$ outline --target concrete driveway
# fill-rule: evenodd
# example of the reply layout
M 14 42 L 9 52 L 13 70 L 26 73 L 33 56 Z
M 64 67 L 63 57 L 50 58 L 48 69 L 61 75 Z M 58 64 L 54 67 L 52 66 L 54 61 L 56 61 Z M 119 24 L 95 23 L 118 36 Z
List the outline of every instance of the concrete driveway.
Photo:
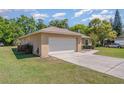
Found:
M 93 54 L 98 51 L 96 50 L 90 50 L 92 51 L 83 52 L 85 53 L 81 52 L 83 53 L 79 52 L 72 52 L 54 53 L 50 55 L 57 58 L 58 58 L 71 63 L 86 67 L 100 72 L 115 76 L 116 77 L 124 79 L 124 59 L 120 58 L 116 58 L 104 56 L 97 55 Z

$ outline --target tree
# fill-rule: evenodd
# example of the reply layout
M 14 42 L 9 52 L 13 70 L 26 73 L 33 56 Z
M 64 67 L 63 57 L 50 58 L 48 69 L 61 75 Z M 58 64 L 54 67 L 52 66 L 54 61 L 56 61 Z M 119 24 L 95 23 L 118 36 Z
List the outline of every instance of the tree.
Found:
M 27 23 L 27 28 L 30 34 L 31 33 L 36 31 L 36 22 L 33 17 L 29 17 L 31 18 L 28 18 Z
M 102 29 L 103 29 L 102 24 L 103 26 L 102 22 L 103 21 L 98 18 L 94 18 L 96 19 L 92 19 L 89 24 L 90 32 L 89 34 L 92 39 L 91 40 L 94 47 L 96 45 L 95 41 L 98 42 L 100 42 L 102 46 L 102 42 L 104 37 L 104 35 L 103 37 L 104 33 Z M 95 37 L 96 39 L 96 36 L 98 40 L 96 41 Z M 101 36 L 102 36 L 102 37 L 101 38 Z M 94 39 L 93 40 L 93 38 L 94 38 Z
M 36 23 L 33 17 L 29 17 L 22 15 L 18 18 L 17 19 L 17 23 L 18 25 L 20 30 L 24 31 L 24 34 L 28 34 L 33 32 L 36 31 Z
M 104 46 L 104 40 L 108 38 L 108 34 L 111 32 L 114 32 L 112 31 L 112 27 L 111 23 L 105 20 L 103 20 L 101 26 L 101 30 L 99 34 L 98 33 L 99 37 L 99 40 L 102 46 L 103 44 Z
M 94 49 L 96 45 L 98 40 L 98 36 L 94 33 L 90 33 L 90 36 L 89 34 L 92 44 L 92 45 Z
M 44 24 L 42 19 L 38 19 L 37 22 L 37 30 L 39 30 L 47 27 L 48 26 Z
M 55 26 L 61 28 L 68 28 L 69 27 L 68 24 L 68 19 L 59 20 L 55 19 L 57 20 L 52 20 L 49 22 L 49 26 Z
M 0 17 L 0 41 L 3 41 L 4 29 L 4 18 L 2 17 Z
M 102 21 L 98 18 L 94 18 L 96 19 L 92 19 L 89 24 L 89 27 L 93 29 L 91 29 L 92 31 L 93 32 L 96 34 L 99 34 L 100 30 L 101 32 L 101 27 Z
M 115 17 L 114 17 L 113 30 L 115 30 L 117 32 L 117 36 L 121 35 L 122 31 L 122 24 L 120 14 L 118 10 L 116 10 Z
M 71 31 L 79 32 L 83 34 L 88 34 L 88 26 L 87 26 L 83 24 L 77 24 L 69 28 Z
M 4 42 L 5 45 L 11 45 L 16 39 L 17 41 L 17 38 L 23 35 L 34 32 L 34 30 L 35 32 L 37 27 L 36 26 L 36 22 L 33 17 L 28 17 L 23 15 L 17 18 L 9 19 L 8 19 L 1 17 L 0 18 L 0 41 Z
M 63 19 L 65 20 L 61 20 L 60 23 L 61 27 L 64 28 L 68 28 L 69 27 L 68 24 L 68 19 Z
M 108 38 L 108 39 L 112 41 L 116 39 L 117 35 L 117 32 L 115 31 L 111 31 L 110 33 L 109 31 Z
M 11 28 L 11 24 L 9 20 L 7 19 L 2 19 L 4 20 L 2 25 L 3 27 L 1 29 L 3 32 L 2 40 L 6 45 L 11 44 L 12 44 L 12 43 L 14 39 L 14 32 Z
M 49 26 L 53 26 L 60 27 L 59 24 L 59 20 L 52 20 L 49 22 Z
M 104 44 L 104 40 L 106 39 L 114 38 L 109 36 L 109 38 L 108 37 L 109 34 L 112 33 L 113 33 L 112 27 L 111 23 L 105 20 L 101 20 L 98 18 L 94 18 L 96 19 L 91 20 L 89 24 L 89 29 L 90 27 L 89 31 L 90 30 L 89 34 L 92 34 L 93 32 L 93 37 L 95 33 L 96 37 L 97 35 L 98 41 L 96 42 L 101 43 L 99 44 L 103 46 Z M 114 35 L 116 35 L 115 33 Z

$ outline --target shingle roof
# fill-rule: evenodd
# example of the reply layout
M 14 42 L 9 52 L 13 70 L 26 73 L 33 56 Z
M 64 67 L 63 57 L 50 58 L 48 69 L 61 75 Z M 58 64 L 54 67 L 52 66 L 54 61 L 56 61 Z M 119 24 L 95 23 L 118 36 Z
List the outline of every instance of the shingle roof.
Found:
M 50 27 L 42 29 L 41 30 L 42 34 L 43 32 L 46 33 L 50 33 L 59 34 L 72 35 L 76 35 L 81 36 L 81 34 L 76 32 L 71 31 L 67 29 L 60 28 L 56 27 Z
M 69 35 L 76 36 L 82 36 L 82 38 L 87 38 L 87 36 L 81 34 L 76 32 L 71 31 L 67 29 L 60 28 L 56 27 L 47 27 L 49 28 L 45 28 L 33 33 L 20 37 L 21 38 L 29 36 L 35 34 L 40 33 L 44 33 L 57 34 Z

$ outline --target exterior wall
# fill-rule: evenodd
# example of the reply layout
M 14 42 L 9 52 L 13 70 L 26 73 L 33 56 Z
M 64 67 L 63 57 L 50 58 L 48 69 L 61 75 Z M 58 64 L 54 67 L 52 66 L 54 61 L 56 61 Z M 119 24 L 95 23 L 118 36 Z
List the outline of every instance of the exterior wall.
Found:
M 21 44 L 23 45 L 29 43 L 30 43 L 30 37 L 26 37 L 22 39 L 21 40 Z
M 76 40 L 76 50 L 74 51 L 79 52 L 80 52 L 82 48 L 82 41 L 81 37 L 77 36 L 62 35 L 54 34 L 34 34 L 36 35 L 32 35 L 25 38 L 21 39 L 23 45 L 24 44 L 29 43 L 33 45 L 33 54 L 39 55 L 42 59 L 43 58 L 48 57 L 49 49 L 49 37 L 58 37 L 71 38 L 75 38 Z M 37 50 L 39 47 L 39 54 L 37 54 Z
M 33 46 L 33 54 L 35 54 L 40 56 L 41 55 L 40 51 L 41 49 L 40 45 L 41 47 L 41 34 L 36 34 L 34 35 L 33 35 L 20 39 L 21 41 L 21 45 L 28 44 L 34 45 Z M 39 54 L 37 53 L 37 49 L 39 48 Z
M 34 45 L 33 46 L 33 54 L 39 55 L 40 57 L 41 53 L 40 50 L 41 52 L 41 34 L 35 34 L 37 35 L 32 35 L 30 38 L 30 44 Z M 39 49 L 39 54 L 38 52 Z
M 76 40 L 76 52 L 80 52 L 82 49 L 82 38 L 81 37 L 77 37 Z
M 39 57 L 43 58 L 48 57 L 48 38 L 47 34 L 41 34 L 41 48 L 40 53 L 41 51 L 41 56 Z

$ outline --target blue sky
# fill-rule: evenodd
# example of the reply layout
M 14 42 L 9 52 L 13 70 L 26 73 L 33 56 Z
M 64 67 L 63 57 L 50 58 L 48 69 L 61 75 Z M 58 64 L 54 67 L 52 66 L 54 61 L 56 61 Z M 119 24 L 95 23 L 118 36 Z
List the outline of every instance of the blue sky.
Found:
M 88 24 L 91 19 L 92 21 L 92 19 L 97 17 L 98 18 L 109 20 L 110 18 L 114 18 L 115 10 L 116 9 L 5 9 L 7 10 L 3 9 L 0 9 L 0 16 L 2 16 L 6 18 L 12 18 L 19 17 L 21 15 L 31 16 L 35 18 L 36 19 L 40 18 L 41 20 L 42 18 L 47 25 L 49 21 L 53 19 L 62 19 L 67 18 L 69 21 L 69 26 L 72 26 L 76 24 L 86 24 L 86 25 Z M 120 11 L 121 19 L 122 17 L 122 23 L 124 20 L 124 10 L 122 9 L 118 11 Z

